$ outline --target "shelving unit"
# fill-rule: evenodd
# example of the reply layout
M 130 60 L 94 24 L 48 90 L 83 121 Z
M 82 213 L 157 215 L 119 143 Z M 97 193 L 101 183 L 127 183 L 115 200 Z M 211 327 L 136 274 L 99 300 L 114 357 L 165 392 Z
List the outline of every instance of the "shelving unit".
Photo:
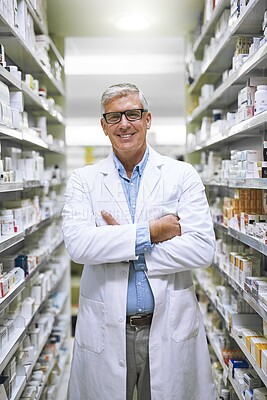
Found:
M 34 8 L 34 3 L 29 0 L 18 0 L 18 5 L 27 10 L 28 18 L 32 18 L 35 35 L 43 35 L 49 45 L 49 56 L 51 68 L 40 58 L 34 44 L 26 41 L 20 29 L 21 19 L 17 25 L 4 15 L 0 14 L 0 42 L 4 47 L 7 65 L 16 65 L 22 74 L 22 81 L 0 64 L 0 81 L 7 86 L 10 92 L 22 92 L 23 106 L 31 121 L 40 117 L 46 117 L 47 138 L 41 137 L 40 132 L 31 124 L 27 130 L 21 123 L 17 129 L 0 124 L 0 160 L 8 156 L 11 148 L 28 155 L 39 154 L 44 161 L 45 174 L 35 179 L 18 178 L 8 182 L 0 180 L 0 211 L 9 202 L 20 201 L 26 199 L 33 201 L 37 196 L 40 200 L 40 214 L 34 223 L 26 224 L 10 235 L 0 235 L 0 264 L 2 261 L 5 274 L 5 258 L 25 254 L 37 257 L 28 272 L 21 274 L 19 279 L 0 300 L 0 326 L 9 316 L 15 325 L 8 342 L 0 344 L 0 375 L 6 374 L 15 358 L 17 365 L 15 381 L 11 377 L 9 399 L 15 400 L 20 399 L 43 352 L 52 337 L 54 328 L 60 329 L 60 340 L 56 345 L 56 349 L 35 399 L 41 399 L 50 383 L 50 374 L 54 371 L 65 367 L 70 355 L 69 339 L 71 331 L 70 290 L 70 264 L 65 252 L 60 227 L 61 221 L 62 195 L 65 183 L 64 174 L 66 169 L 65 150 L 65 122 L 62 110 L 64 105 L 64 59 L 49 36 L 45 15 Z M 45 312 L 49 313 L 51 318 L 44 335 L 40 335 L 38 346 L 34 351 L 33 360 L 25 366 L 20 360 L 24 350 L 25 343 L 30 341 L 31 331 Z M 31 289 L 43 276 L 48 281 L 45 294 L 40 304 L 35 299 L 32 313 L 29 318 L 23 317 L 21 303 L 32 296 Z M 25 74 L 30 74 L 39 81 L 39 87 L 46 87 L 47 99 L 33 91 L 24 81 Z M 62 70 L 61 78 L 53 73 L 53 65 L 54 61 Z M 54 165 L 61 170 L 61 176 L 52 176 Z M 49 196 L 54 199 L 54 203 L 42 207 L 42 200 L 50 201 Z M 49 99 L 56 99 L 57 104 Z M 11 12 L 16 13 L 15 7 Z M 55 264 L 57 268 L 54 272 Z
M 206 135 L 205 139 L 192 140 L 193 135 L 199 134 L 203 117 L 212 118 L 212 110 L 220 109 L 233 112 L 237 110 L 237 101 L 240 90 L 246 86 L 250 77 L 267 77 L 267 40 L 253 53 L 251 53 L 240 67 L 235 69 L 231 66 L 236 46 L 236 41 L 239 36 L 254 37 L 263 36 L 262 27 L 264 13 L 267 8 L 267 1 L 250 0 L 245 8 L 234 23 L 228 25 L 224 30 L 209 59 L 205 56 L 206 47 L 215 36 L 216 26 L 225 9 L 231 9 L 231 0 L 219 0 L 212 12 L 211 19 L 196 30 L 197 34 L 194 41 L 190 43 L 190 53 L 186 59 L 190 63 L 193 59 L 197 63 L 202 61 L 199 73 L 194 76 L 187 88 L 189 103 L 186 119 L 188 138 L 186 160 L 194 164 L 200 164 L 201 154 L 205 154 L 206 159 L 209 152 L 220 153 L 223 159 L 230 159 L 230 150 L 247 149 L 260 150 L 267 134 L 267 110 L 237 123 L 231 123 L 225 124 L 224 129 L 216 135 Z M 216 196 L 225 196 L 237 189 L 259 189 L 263 191 L 267 189 L 267 179 L 236 179 L 230 178 L 222 181 L 216 175 L 204 181 L 208 197 L 212 202 Z M 199 285 L 224 322 L 224 326 L 229 330 L 230 337 L 241 350 L 253 368 L 257 373 L 265 386 L 267 386 L 267 376 L 253 358 L 242 341 L 236 334 L 227 320 L 217 299 L 212 291 L 212 282 L 205 280 L 205 274 L 197 273 L 195 277 Z M 262 274 L 267 275 L 266 267 L 267 245 L 261 241 L 236 229 L 232 225 L 228 227 L 214 222 L 215 234 L 220 237 L 232 238 L 236 244 L 243 244 L 257 253 L 262 260 Z M 211 269 L 219 275 L 223 285 L 229 287 L 259 315 L 263 321 L 267 322 L 267 307 L 243 289 L 237 281 L 218 265 L 214 264 Z M 196 98 L 201 96 L 201 89 L 204 84 L 214 85 L 214 92 L 207 98 L 201 98 L 198 105 Z M 240 400 L 245 400 L 237 386 L 235 380 L 226 372 L 227 378 Z M 212 339 L 212 335 L 207 332 L 210 343 L 221 364 L 225 368 L 220 352 Z M 225 70 L 230 72 L 223 79 L 223 74 Z

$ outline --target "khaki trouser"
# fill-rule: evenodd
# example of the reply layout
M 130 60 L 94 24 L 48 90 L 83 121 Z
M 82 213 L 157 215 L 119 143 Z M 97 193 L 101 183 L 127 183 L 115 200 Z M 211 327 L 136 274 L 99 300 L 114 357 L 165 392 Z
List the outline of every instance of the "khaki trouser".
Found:
M 128 323 L 126 326 L 126 343 L 127 365 L 127 400 L 133 400 L 133 393 L 136 386 L 137 392 L 137 400 L 151 400 L 150 382 L 149 365 L 149 357 L 148 348 L 149 334 L 150 326 L 140 327 L 141 328 L 131 327 Z

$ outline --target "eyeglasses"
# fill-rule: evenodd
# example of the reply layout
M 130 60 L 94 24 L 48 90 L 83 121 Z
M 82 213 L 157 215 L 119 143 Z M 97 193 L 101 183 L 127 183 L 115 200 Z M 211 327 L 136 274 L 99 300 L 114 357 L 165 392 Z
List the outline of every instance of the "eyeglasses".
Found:
M 115 112 L 105 113 L 104 112 L 103 117 L 108 124 L 115 124 L 120 122 L 122 118 L 122 115 L 126 115 L 125 116 L 128 121 L 134 121 L 139 120 L 142 118 L 142 114 L 145 112 L 147 112 L 147 110 L 141 109 L 134 109 L 132 110 L 127 110 L 123 112 Z

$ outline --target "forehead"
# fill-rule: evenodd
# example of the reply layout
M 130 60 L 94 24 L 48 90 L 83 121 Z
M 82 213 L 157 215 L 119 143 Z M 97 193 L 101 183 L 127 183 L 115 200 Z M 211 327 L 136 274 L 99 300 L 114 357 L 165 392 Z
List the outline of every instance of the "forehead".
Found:
M 116 97 L 106 103 L 105 108 L 105 112 L 125 111 L 126 110 L 134 108 L 142 108 L 142 105 L 139 98 L 138 94 L 126 94 L 128 95 L 120 96 Z

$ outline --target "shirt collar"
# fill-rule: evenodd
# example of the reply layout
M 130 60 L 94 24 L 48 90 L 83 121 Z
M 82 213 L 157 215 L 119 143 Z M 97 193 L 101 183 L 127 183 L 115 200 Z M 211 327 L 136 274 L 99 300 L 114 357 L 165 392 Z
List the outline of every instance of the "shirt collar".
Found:
M 134 171 L 135 169 L 138 173 L 140 177 L 141 176 L 145 168 L 148 159 L 149 153 L 149 149 L 147 145 L 145 153 L 141 161 L 135 166 Z M 119 173 L 125 172 L 125 168 L 124 167 L 120 161 L 116 156 L 114 152 L 113 153 L 113 158 L 115 166 Z

